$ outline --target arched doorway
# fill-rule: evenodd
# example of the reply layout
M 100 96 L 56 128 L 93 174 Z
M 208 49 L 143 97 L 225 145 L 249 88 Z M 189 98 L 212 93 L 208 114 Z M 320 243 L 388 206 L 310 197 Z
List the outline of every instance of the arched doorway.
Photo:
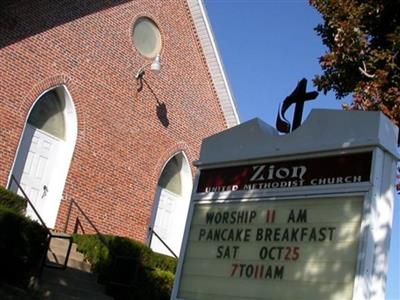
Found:
M 63 191 L 71 160 L 75 145 L 77 133 L 77 122 L 75 109 L 69 93 L 65 86 L 60 86 L 45 92 L 40 96 L 32 107 L 26 122 L 24 131 L 18 149 L 12 173 L 20 183 L 25 192 L 49 228 L 54 227 Z M 33 219 L 38 219 L 32 210 L 29 206 L 27 209 L 27 215 Z M 15 183 L 11 180 L 10 188 L 20 193 Z
M 177 255 L 179 255 L 184 232 L 186 219 L 188 212 L 192 187 L 192 177 L 190 167 L 187 159 L 182 151 L 174 156 L 168 161 L 163 170 L 158 182 L 155 203 L 155 207 L 153 215 L 152 227 L 154 230 L 173 251 Z M 172 256 L 169 251 L 159 240 L 156 236 L 152 236 L 150 240 L 150 247 L 157 252 Z

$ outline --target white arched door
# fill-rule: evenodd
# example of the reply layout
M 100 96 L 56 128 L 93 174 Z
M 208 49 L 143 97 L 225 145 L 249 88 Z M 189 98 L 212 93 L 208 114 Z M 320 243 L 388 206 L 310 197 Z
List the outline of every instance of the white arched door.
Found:
M 14 175 L 19 181 L 21 186 L 43 219 L 48 220 L 47 214 L 52 212 L 45 209 L 52 205 L 50 200 L 52 185 L 50 184 L 53 173 L 57 170 L 54 170 L 58 157 L 58 149 L 62 147 L 63 141 L 27 123 L 23 136 L 14 169 Z M 27 206 L 27 215 L 31 218 L 36 220 L 37 218 L 30 206 Z
M 176 255 L 179 255 L 182 242 L 189 205 L 192 186 L 192 178 L 189 165 L 187 160 L 183 153 L 179 153 L 169 160 L 164 168 L 159 180 L 156 195 L 156 209 L 154 214 L 153 229 Z M 151 239 L 151 247 L 153 251 L 172 256 L 171 252 L 167 249 L 157 237 L 153 235 Z
M 49 228 L 54 227 L 64 186 L 70 163 L 75 142 L 76 132 L 76 124 L 69 129 L 67 127 L 71 120 L 76 122 L 75 111 L 68 93 L 64 87 L 58 87 L 43 94 L 36 102 L 30 112 L 18 150 L 12 173 L 19 182 L 21 186 L 39 214 Z M 27 215 L 36 221 L 37 217 L 29 205 L 27 208 Z M 11 181 L 11 189 L 21 194 L 14 181 Z

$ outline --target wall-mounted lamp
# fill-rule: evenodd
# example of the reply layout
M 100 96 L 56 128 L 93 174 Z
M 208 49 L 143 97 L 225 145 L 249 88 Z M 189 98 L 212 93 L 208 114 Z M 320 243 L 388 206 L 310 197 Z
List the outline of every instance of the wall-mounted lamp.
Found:
M 150 66 L 150 70 L 154 71 L 155 72 L 159 72 L 161 68 L 160 56 L 159 53 L 151 63 L 146 64 L 139 69 L 135 77 L 137 81 L 138 80 L 142 79 L 145 73 L 145 68 L 149 66 Z

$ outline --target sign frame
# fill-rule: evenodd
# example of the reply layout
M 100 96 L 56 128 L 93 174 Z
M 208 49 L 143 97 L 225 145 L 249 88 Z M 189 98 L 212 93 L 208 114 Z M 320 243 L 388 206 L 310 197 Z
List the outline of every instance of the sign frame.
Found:
M 257 199 L 264 201 L 275 201 L 291 199 L 345 197 L 360 196 L 364 199 L 357 258 L 356 274 L 353 284 L 353 300 L 385 299 L 385 277 L 388 267 L 388 251 L 390 243 L 390 232 L 393 215 L 393 208 L 395 195 L 394 182 L 396 170 L 397 155 L 379 144 L 368 143 L 362 147 L 349 147 L 345 149 L 338 147 L 329 151 L 318 152 L 318 148 L 311 151 L 291 155 L 256 157 L 252 159 L 248 159 L 233 161 L 216 161 L 197 165 L 198 169 L 195 178 L 193 192 L 181 250 L 181 259 L 179 259 L 174 286 L 171 296 L 171 300 L 193 300 L 178 297 L 182 273 L 183 263 L 186 253 L 190 228 L 192 221 L 195 203 L 222 203 L 230 201 L 239 201 Z M 226 168 L 254 164 L 278 162 L 302 159 L 319 158 L 361 153 L 363 152 L 372 152 L 370 179 L 366 182 L 362 182 L 281 188 L 211 192 L 197 192 L 201 171 L 218 168 Z M 375 260 L 379 256 L 379 261 Z

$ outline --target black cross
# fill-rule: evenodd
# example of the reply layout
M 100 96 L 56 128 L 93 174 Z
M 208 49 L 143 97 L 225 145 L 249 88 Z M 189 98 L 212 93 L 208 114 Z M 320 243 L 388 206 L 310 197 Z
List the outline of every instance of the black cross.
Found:
M 283 133 L 288 133 L 298 128 L 301 124 L 304 105 L 304 102 L 311 100 L 313 100 L 318 96 L 318 92 L 314 91 L 310 92 L 306 92 L 307 85 L 307 81 L 304 77 L 297 85 L 293 92 L 288 96 L 284 100 L 278 112 L 277 120 L 276 125 L 277 130 Z M 295 104 L 295 110 L 294 112 L 292 126 L 289 121 L 285 118 L 285 113 L 292 104 Z

